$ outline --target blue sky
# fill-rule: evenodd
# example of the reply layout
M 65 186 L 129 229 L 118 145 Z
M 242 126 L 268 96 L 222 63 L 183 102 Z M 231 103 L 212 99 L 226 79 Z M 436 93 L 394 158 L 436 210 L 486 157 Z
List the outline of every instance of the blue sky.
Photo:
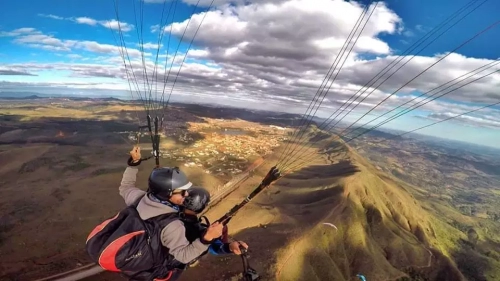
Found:
M 404 21 L 404 25 L 409 28 L 411 33 L 416 35 L 405 41 L 412 43 L 412 40 L 417 40 L 427 32 L 438 25 L 451 15 L 470 3 L 472 1 L 466 0 L 441 0 L 437 1 L 427 0 L 418 1 L 412 0 L 408 1 L 398 0 L 388 1 L 388 6 L 396 12 Z M 419 54 L 431 56 L 435 54 L 450 51 L 477 32 L 498 20 L 498 11 L 500 11 L 500 2 L 490 0 L 481 5 L 481 1 L 476 1 L 471 5 L 471 9 L 461 12 L 459 17 L 450 21 L 452 23 L 459 21 L 460 18 L 466 16 L 462 21 L 458 22 L 455 26 L 445 33 L 434 43 L 424 50 Z M 483 36 L 476 39 L 460 49 L 460 53 L 467 56 L 495 59 L 499 57 L 500 41 L 500 28 L 495 28 Z M 380 36 L 395 49 L 401 50 L 401 53 L 408 48 L 408 44 L 403 43 L 400 36 Z M 475 11 L 467 15 L 472 9 L 472 7 L 478 7 Z
M 44 33 L 53 35 L 66 40 L 81 40 L 96 41 L 103 44 L 115 45 L 118 34 L 117 29 L 112 33 L 109 29 L 98 23 L 94 25 L 76 23 L 71 19 L 83 17 L 94 19 L 98 21 L 116 20 L 114 1 L 110 0 L 71 1 L 69 6 L 68 1 L 56 0 L 54 1 L 36 1 L 27 6 L 23 2 L 9 1 L 3 4 L 4 10 L 9 11 L 1 25 L 2 30 L 7 31 L 29 26 L 38 29 Z M 164 5 L 160 3 L 144 3 L 140 1 L 135 1 L 136 12 L 135 16 L 132 1 L 118 1 L 118 14 L 120 21 L 136 25 L 136 19 L 138 28 L 124 34 L 127 47 L 137 47 L 140 38 L 146 43 L 157 43 L 159 34 L 150 32 L 151 27 L 160 23 L 163 6 L 165 6 L 165 17 L 162 22 L 166 23 L 168 9 L 170 4 Z M 1 52 L 9 58 L 1 58 L 5 62 L 23 62 L 27 60 L 26 53 L 39 53 L 28 47 L 10 44 L 11 38 L 5 37 L 0 42 L 6 48 Z M 194 8 L 198 11 L 207 10 L 202 7 L 189 6 L 179 1 L 174 15 L 173 6 L 168 19 L 168 23 L 184 20 L 190 16 Z M 55 53 L 44 52 L 42 57 L 35 60 L 39 62 L 50 62 L 58 59 Z M 171 50 L 175 52 L 179 41 L 177 37 L 171 37 Z M 185 51 L 188 45 L 183 43 L 178 51 Z M 141 21 L 141 6 L 144 7 L 143 17 Z M 95 55 L 91 53 L 78 52 L 78 54 Z M 136 32 L 141 32 L 141 22 L 142 22 L 142 32 L 139 36 Z M 58 20 L 51 16 L 64 18 Z M 165 44 L 168 39 L 164 38 Z
M 124 75 L 121 59 L 115 51 L 116 24 L 109 21 L 116 20 L 114 0 L 79 0 L 40 0 L 30 2 L 2 1 L 3 17 L 0 27 L 0 91 L 32 91 L 94 96 L 104 94 L 129 97 L 127 82 L 116 78 Z M 290 85 L 305 73 L 314 72 L 314 67 L 291 73 L 298 64 L 290 59 L 290 68 L 283 67 L 290 55 L 279 57 L 274 65 L 275 55 L 259 54 L 276 39 L 261 39 L 265 36 L 274 36 L 283 42 L 272 50 L 300 47 L 300 40 L 292 41 L 295 23 L 298 29 L 304 23 L 299 20 L 294 21 L 294 16 L 281 17 L 276 13 L 274 22 L 263 20 L 274 11 L 265 11 L 265 4 L 255 4 L 255 9 L 245 9 L 240 6 L 233 6 L 239 13 L 235 15 L 221 14 L 210 14 L 199 33 L 200 38 L 191 49 L 199 52 L 189 56 L 182 68 L 182 75 L 175 87 L 173 100 L 213 102 L 227 105 L 269 109 L 303 113 L 308 104 L 304 102 L 288 104 L 274 99 L 261 101 L 260 97 L 278 95 L 293 98 L 312 89 L 294 89 Z M 387 44 L 393 55 L 401 54 L 413 43 L 455 11 L 470 2 L 465 0 L 433 0 L 413 1 L 392 0 L 384 2 L 394 15 L 402 19 L 397 25 L 401 32 L 383 32 L 392 17 L 380 13 L 376 21 L 386 22 L 371 36 L 380 43 Z M 387 127 L 410 130 L 434 122 L 438 116 L 458 113 L 499 100 L 500 96 L 492 90 L 500 82 L 491 77 L 482 84 L 450 95 L 387 124 Z M 434 74 L 422 77 L 414 86 L 415 93 L 424 92 L 434 87 L 500 56 L 500 24 L 455 52 L 465 57 L 453 57 L 442 66 L 436 66 Z M 449 51 L 499 19 L 500 2 L 489 0 L 417 55 L 423 56 L 411 62 L 409 73 L 422 68 L 426 60 Z M 424 129 L 422 133 L 499 147 L 500 125 L 490 122 L 500 115 L 500 107 L 493 110 L 475 113 L 475 118 L 463 119 Z M 119 14 L 124 30 L 124 39 L 129 50 L 138 49 L 138 30 L 141 24 L 139 1 L 136 1 L 137 23 L 134 18 L 134 10 L 130 1 L 118 0 Z M 144 43 L 155 44 L 159 38 L 154 25 L 159 25 L 163 3 L 145 3 L 142 36 Z M 178 29 L 183 21 L 190 18 L 195 7 L 178 1 L 173 21 L 171 13 L 166 25 L 176 21 Z M 394 76 L 382 90 L 388 94 L 413 77 L 402 79 L 406 72 L 401 72 L 400 77 Z M 304 18 L 317 11 L 306 13 L 306 3 L 292 5 L 285 0 L 276 2 L 278 8 L 294 7 L 291 11 L 303 14 Z M 376 65 L 374 59 L 391 55 L 373 46 L 368 52 L 358 53 L 359 58 L 367 58 Z M 388 103 L 361 120 L 356 125 L 361 125 L 399 104 L 391 99 Z M 363 72 L 362 67 L 352 64 L 353 72 L 368 79 L 377 74 L 381 67 L 374 67 Z M 182 30 L 173 31 L 168 53 L 170 57 L 176 50 Z M 371 108 L 360 106 L 343 120 L 351 123 Z M 322 35 L 342 38 L 351 26 L 339 24 L 345 19 L 334 19 L 337 29 L 344 29 L 344 33 Z M 289 73 L 279 78 L 263 76 L 274 75 L 273 70 L 265 71 L 271 65 Z M 337 107 L 333 106 L 319 109 L 319 115 L 326 117 Z M 319 81 L 326 71 L 319 71 L 307 79 Z M 183 42 L 178 57 L 183 58 L 189 42 Z M 222 4 L 225 0 L 216 0 L 217 9 L 228 11 Z M 248 37 L 238 38 L 238 32 L 255 35 L 255 39 Z M 160 50 L 160 61 L 164 62 L 167 48 Z M 156 55 L 156 49 L 150 48 L 148 60 Z M 331 63 L 334 51 L 322 60 Z M 319 56 L 310 60 L 312 65 L 322 61 Z M 195 14 L 206 11 L 206 7 L 196 7 Z M 286 30 L 277 28 L 278 24 L 289 25 Z M 357 81 L 346 81 L 359 87 L 363 85 Z M 241 57 L 231 56 L 239 48 Z M 373 105 L 379 101 L 375 99 L 365 101 Z M 403 99 L 412 95 L 396 93 Z M 165 7 L 165 18 L 169 9 L 170 1 Z M 168 32 L 161 43 L 167 44 Z M 250 43 L 256 49 L 245 48 Z M 250 73 L 261 68 L 261 73 Z M 338 96 L 339 101 L 349 98 Z M 193 100 L 195 94 L 202 98 Z M 409 54 L 416 54 L 420 47 Z M 472 58 L 486 59 L 481 62 Z M 179 60 L 173 65 L 179 67 Z M 382 119 L 369 125 L 376 125 Z M 478 125 L 489 123 L 488 127 Z M 348 80 L 359 75 L 353 74 Z

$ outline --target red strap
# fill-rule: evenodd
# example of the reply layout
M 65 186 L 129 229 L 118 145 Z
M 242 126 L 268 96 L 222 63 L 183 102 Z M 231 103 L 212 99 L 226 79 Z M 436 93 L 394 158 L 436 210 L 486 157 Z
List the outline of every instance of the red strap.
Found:
M 86 243 L 97 234 L 105 228 L 108 224 L 119 216 L 119 213 L 113 217 L 109 219 L 106 220 L 94 228 L 90 234 L 89 234 L 87 238 Z
M 166 275 L 168 276 L 162 279 L 156 278 L 152 281 L 168 281 L 171 277 L 173 273 L 173 271 L 169 271 L 168 275 Z
M 111 271 L 119 272 L 121 270 L 116 267 L 116 258 L 117 254 L 121 248 L 125 244 L 136 236 L 146 232 L 142 230 L 130 233 L 129 233 L 118 238 L 111 243 L 102 251 L 98 261 L 101 267 L 106 270 Z
M 228 240 L 228 229 L 227 225 L 224 225 L 222 233 L 222 239 L 221 239 L 223 243 L 229 243 Z

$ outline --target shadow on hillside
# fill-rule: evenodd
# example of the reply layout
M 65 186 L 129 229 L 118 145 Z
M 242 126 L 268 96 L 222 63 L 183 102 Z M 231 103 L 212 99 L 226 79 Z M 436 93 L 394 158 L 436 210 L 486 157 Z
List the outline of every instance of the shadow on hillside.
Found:
M 489 263 L 488 256 L 478 247 L 474 247 L 473 244 L 468 241 L 460 239 L 458 243 L 458 250 L 457 250 L 451 254 L 456 263 L 458 268 L 465 277 L 470 281 L 485 281 L 490 280 L 485 274 L 491 270 L 491 266 Z
M 348 160 L 342 160 L 337 163 L 328 165 L 314 165 L 306 167 L 294 172 L 287 175 L 283 178 L 294 179 L 312 179 L 316 178 L 337 177 L 345 177 L 350 176 L 360 171 L 358 167 Z
M 366 224 L 358 215 L 366 212 L 348 199 L 342 212 L 329 219 L 339 227 L 339 231 L 327 230 L 310 235 L 308 246 L 310 245 L 309 249 L 297 254 L 302 256 L 299 263 L 289 264 L 287 269 L 300 268 L 300 274 L 284 280 L 311 281 L 333 280 L 346 281 L 358 281 L 357 274 L 363 274 L 367 280 L 423 281 L 464 281 L 463 276 L 450 259 L 438 251 L 431 248 L 432 253 L 430 266 L 423 265 L 421 259 L 395 260 L 388 259 L 387 254 L 401 255 L 408 258 L 413 255 L 409 253 L 413 246 L 406 244 L 406 246 L 384 246 L 382 254 L 378 249 L 382 245 L 377 243 L 372 234 L 365 228 L 366 239 L 364 243 L 354 236 L 360 234 L 349 231 L 350 226 L 355 227 Z M 368 225 L 377 224 L 372 219 L 370 222 L 370 214 L 365 214 Z M 402 238 L 403 234 L 399 232 L 398 236 Z M 317 244 L 320 248 L 311 245 Z M 484 280 L 482 279 L 468 279 L 472 280 Z M 401 266 L 406 262 L 407 266 Z M 395 245 L 399 242 L 394 240 Z
M 499 257 L 500 257 L 500 243 L 492 240 L 488 237 L 485 238 L 485 243 L 490 250 L 494 252 L 498 253 Z M 500 262 L 500 258 L 496 260 Z
M 432 266 L 428 268 L 426 267 L 406 267 L 401 270 L 407 275 L 396 279 L 396 281 L 431 281 L 435 280 L 444 281 L 454 281 L 465 280 L 462 274 L 454 265 L 450 258 L 438 251 L 433 249 L 430 249 L 433 255 L 432 258 Z
M 309 145 L 312 145 L 317 146 L 318 143 L 322 148 L 325 145 L 321 145 L 320 142 L 332 137 L 332 135 L 330 134 L 319 131 L 320 132 L 317 132 L 309 138 Z
M 336 140 L 331 142 L 324 147 L 325 152 L 330 153 L 334 153 L 347 152 L 348 150 L 346 144 L 339 142 L 341 141 Z
M 324 178 L 329 180 L 332 185 L 332 177 L 343 177 L 351 175 L 359 170 L 347 160 L 339 163 L 329 165 L 308 167 L 287 176 L 283 179 L 305 180 L 304 183 L 309 183 L 310 187 L 323 187 L 319 189 L 302 190 L 298 194 L 299 188 L 295 188 L 288 193 L 286 185 L 281 179 L 277 189 L 282 192 L 272 192 L 272 202 L 267 201 L 265 197 L 261 197 L 264 201 L 258 200 L 252 204 L 261 208 L 273 207 L 278 209 L 281 215 L 292 218 L 297 222 L 293 224 L 283 223 L 273 223 L 259 227 L 246 228 L 233 235 L 234 239 L 242 240 L 248 243 L 250 247 L 250 263 L 260 274 L 263 280 L 276 280 L 277 268 L 271 267 L 277 263 L 277 251 L 292 243 L 297 234 L 319 224 L 327 213 L 334 207 L 340 204 L 343 188 L 338 185 L 325 187 L 308 180 L 315 178 Z M 235 280 L 230 278 L 241 272 L 241 261 L 239 257 L 229 256 L 228 260 L 215 257 L 205 257 L 198 266 L 187 271 L 181 280 L 198 280 L 200 275 L 210 274 L 203 280 Z M 216 274 L 209 272 L 214 268 L 218 268 Z M 292 209 L 290 204 L 294 205 Z
M 16 144 L 39 143 L 51 143 L 61 145 L 71 145 L 84 146 L 93 141 L 98 140 L 103 144 L 128 144 L 132 142 L 127 139 L 127 133 L 118 134 L 118 132 L 124 132 L 137 130 L 137 125 L 129 123 L 107 120 L 72 120 L 71 118 L 59 117 L 53 117 L 49 118 L 44 117 L 28 122 L 18 121 L 8 122 L 4 127 L 10 130 L 3 130 L 4 135 L 0 136 L 0 144 Z M 16 121 L 24 116 L 15 116 Z
M 175 107 L 167 107 L 164 111 L 160 110 L 155 110 L 151 109 L 149 113 L 153 121 L 157 115 L 160 119 L 160 123 L 162 115 L 164 119 L 163 123 L 168 122 L 174 121 L 188 123 L 186 122 L 206 123 L 206 121 L 198 116 L 190 114 L 184 114 L 184 109 Z M 98 113 L 101 115 L 110 115 L 118 117 L 123 119 L 127 118 L 133 118 L 137 123 L 137 119 L 140 118 L 141 122 L 146 122 L 147 118 L 147 114 L 146 110 L 142 109 L 140 110 L 132 110 L 110 111 L 102 111 Z
M 302 116 L 298 114 L 278 113 L 267 111 L 255 111 L 237 108 L 211 107 L 193 104 L 175 104 L 180 107 L 184 108 L 186 111 L 202 117 L 232 119 L 241 119 L 247 121 L 260 123 L 265 125 L 286 126 L 297 127 L 301 125 L 301 121 L 299 120 Z
M 250 265 L 258 271 L 261 276 L 262 280 L 305 280 L 309 281 L 324 280 L 355 281 L 358 273 L 364 274 L 368 280 L 375 280 L 371 271 L 383 271 L 388 266 L 386 260 L 382 256 L 374 254 L 379 252 L 373 243 L 363 247 L 359 244 L 346 243 L 347 235 L 345 231 L 359 220 L 358 214 L 369 220 L 370 215 L 351 201 L 342 203 L 341 192 L 334 192 L 325 195 L 321 190 L 311 192 L 321 194 L 314 203 L 308 202 L 296 205 L 299 211 L 284 207 L 290 196 L 302 197 L 305 195 L 292 192 L 286 196 L 282 196 L 287 187 L 281 184 L 279 194 L 271 195 L 275 200 L 271 203 L 261 202 L 255 205 L 264 208 L 266 204 L 276 207 L 281 215 L 292 217 L 299 224 L 278 223 L 246 228 L 233 235 L 234 239 L 245 241 L 250 246 L 249 257 Z M 208 255 L 202 258 L 198 265 L 186 271 L 179 281 L 199 280 L 202 275 L 206 281 L 233 280 L 242 279 L 231 279 L 241 273 L 241 258 L 233 255 L 223 256 L 214 256 Z M 408 274 L 416 279 L 400 279 L 401 280 L 462 280 L 456 270 L 446 258 L 437 252 L 433 251 L 434 261 L 429 273 L 412 272 L 411 268 L 407 269 Z M 314 177 L 329 175 L 333 177 L 344 177 L 355 173 L 359 170 L 347 160 L 339 163 L 329 165 L 309 167 L 286 177 L 308 180 Z M 276 274 L 281 270 L 282 263 L 276 266 L 278 251 L 291 244 L 297 238 L 297 234 L 308 235 L 308 230 L 323 221 L 335 223 L 339 227 L 338 231 L 328 228 L 313 232 L 311 237 L 303 236 L 309 249 L 301 249 L 302 245 L 294 246 L 293 250 L 286 253 L 298 256 L 291 256 L 283 270 L 280 279 L 276 278 Z M 121 280 L 119 276 L 106 273 L 100 276 L 83 279 L 87 281 Z M 325 220 L 325 215 L 338 205 L 344 206 Z M 284 279 L 289 269 L 295 272 L 288 272 L 294 279 Z M 397 276 L 399 271 L 395 270 L 387 276 Z M 399 269 L 402 277 L 405 269 Z M 432 276 L 438 279 L 430 279 L 426 276 Z M 405 251 L 396 247 L 394 250 Z M 335 187 L 330 189 L 343 190 Z M 310 183 L 313 188 L 315 183 Z M 261 197 L 264 202 L 266 197 Z M 302 211 L 312 211 L 307 213 Z
M 20 121 L 26 116 L 18 115 L 0 115 L 0 122 L 1 128 L 0 135 L 0 144 L 51 143 L 61 145 L 70 145 L 85 146 L 94 141 L 98 141 L 101 145 L 108 145 L 123 144 L 132 145 L 135 141 L 128 139 L 129 132 L 135 133 L 139 133 L 139 122 L 128 120 L 124 118 L 117 120 L 99 120 L 88 118 L 77 119 L 69 117 L 42 117 L 26 122 Z M 176 144 L 189 145 L 199 140 L 204 138 L 202 134 L 186 132 L 185 141 L 181 141 L 177 135 L 173 137 Z M 186 118 L 186 121 L 176 120 L 176 128 L 187 128 L 189 122 L 206 122 L 200 118 Z M 151 143 L 151 139 L 146 128 L 141 130 L 144 134 L 140 139 L 140 143 Z M 168 122 L 162 125 L 167 128 L 167 134 L 171 133 L 175 128 L 168 128 Z M 115 116 L 121 113 L 111 112 L 117 114 L 109 114 Z

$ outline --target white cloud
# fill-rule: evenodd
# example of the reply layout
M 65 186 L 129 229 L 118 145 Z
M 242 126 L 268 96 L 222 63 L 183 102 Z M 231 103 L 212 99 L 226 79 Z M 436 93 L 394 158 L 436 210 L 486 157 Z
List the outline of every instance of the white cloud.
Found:
M 162 48 L 163 46 L 163 44 L 153 43 L 147 42 L 149 43 L 146 43 L 142 44 L 142 47 L 145 49 L 152 49 L 157 50 L 158 48 Z M 137 43 L 139 44 L 136 44 L 140 49 L 141 45 L 141 44 Z
M 56 38 L 52 36 L 39 33 L 35 33 L 33 34 L 24 34 L 14 39 L 14 42 L 19 44 L 28 45 L 28 46 L 42 48 L 48 50 L 65 51 L 69 51 L 71 46 L 74 45 L 75 41 L 69 40 L 64 41 Z
M 109 28 L 113 30 L 121 30 L 122 32 L 126 32 L 130 31 L 135 27 L 131 24 L 125 23 L 126 22 L 121 22 L 114 20 L 108 20 L 106 21 L 99 21 L 99 25 L 100 24 L 105 27 Z
M 57 38 L 52 35 L 43 34 L 42 32 L 32 28 L 20 28 L 22 29 L 17 29 L 10 32 L 3 32 L 4 36 L 14 37 L 13 43 L 24 45 L 35 48 L 39 48 L 52 51 L 63 51 L 67 52 L 73 50 L 84 50 L 89 52 L 113 55 L 119 55 L 123 47 L 119 46 L 99 43 L 95 41 L 66 40 Z M 126 55 L 133 57 L 150 56 L 150 53 L 143 53 L 137 49 L 127 47 L 126 51 Z
M 180 39 L 187 26 L 183 40 L 189 43 L 203 18 L 203 23 L 194 41 L 196 47 L 190 50 L 176 81 L 175 94 L 200 93 L 221 99 L 238 97 L 243 100 L 260 99 L 266 103 L 289 105 L 289 109 L 307 107 L 362 11 L 362 7 L 355 2 L 323 0 L 258 0 L 246 5 L 246 1 L 215 0 L 216 9 L 192 15 L 189 25 L 188 19 L 163 27 L 167 33 L 172 29 L 172 34 Z M 402 19 L 383 3 L 379 3 L 357 43 L 330 89 L 322 107 L 336 109 L 347 100 L 380 71 L 396 58 L 389 44 L 380 39 L 380 35 L 389 33 L 406 38 L 429 29 L 423 26 L 416 26 L 409 29 L 404 26 Z M 13 36 L 17 43 L 41 48 L 65 51 L 85 50 L 104 56 L 94 60 L 97 64 L 11 64 L 12 70 L 30 73 L 49 67 L 70 71 L 73 77 L 118 78 L 127 79 L 122 59 L 119 54 L 120 47 L 93 41 L 66 40 L 42 33 L 34 29 L 26 28 L 0 33 L 4 36 Z M 393 108 L 413 98 L 409 93 L 416 90 L 425 92 L 492 61 L 486 59 L 466 57 L 457 53 L 452 53 L 378 107 L 377 114 Z M 355 110 L 363 113 L 387 97 L 426 68 L 447 54 L 439 54 L 435 56 L 417 56 L 381 85 L 383 80 L 410 57 L 403 59 L 396 67 L 377 82 L 362 95 L 367 98 Z M 500 75 L 496 74 L 476 82 L 447 95 L 448 99 L 463 102 L 489 103 L 500 99 Z M 437 100 L 424 105 L 422 109 L 441 114 L 452 114 L 467 109 L 464 105 Z M 141 83 L 144 79 L 143 66 L 137 41 L 136 49 L 128 48 L 134 73 Z M 154 67 L 155 56 L 148 52 L 157 49 L 157 41 L 143 44 L 146 53 L 145 66 L 150 80 Z M 168 67 L 174 59 L 174 66 L 168 79 L 170 88 L 185 54 L 168 53 Z M 162 83 L 166 78 L 163 69 L 166 54 L 164 49 L 160 52 L 158 66 L 158 88 L 164 88 Z M 116 29 L 119 24 L 115 21 L 100 21 L 89 18 L 80 19 L 82 24 L 102 25 L 106 22 L 109 28 Z M 485 111 L 478 118 L 498 117 L 496 111 Z M 159 25 L 150 27 L 154 33 L 161 29 Z M 196 4 L 197 0 L 184 0 L 185 3 Z M 200 4 L 209 5 L 211 1 L 202 0 Z M 121 24 L 122 30 L 129 25 Z M 472 36 L 475 31 L 466 31 Z M 123 83 L 123 89 L 128 88 L 127 84 Z M 149 3 L 163 1 L 148 0 Z M 357 98 L 355 105 L 362 99 Z
M 94 26 L 98 24 L 104 27 L 114 30 L 124 32 L 128 32 L 130 31 L 135 27 L 131 24 L 129 24 L 124 22 L 120 22 L 116 20 L 112 19 L 113 20 L 101 20 L 101 21 L 86 17 L 81 17 L 73 19 L 76 23 L 89 25 Z
M 498 119 L 494 120 L 490 119 L 489 116 L 480 115 L 480 116 L 465 115 L 459 116 L 460 114 L 465 113 L 474 109 L 474 108 L 469 110 L 458 113 L 445 112 L 439 113 L 433 113 L 426 116 L 421 116 L 421 118 L 427 119 L 435 121 L 440 121 L 446 119 L 453 118 L 454 122 L 458 122 L 464 124 L 474 127 L 483 127 L 487 128 L 500 129 L 500 122 Z M 495 117 L 500 118 L 500 112 L 498 111 L 494 114 L 498 115 Z
M 26 28 L 21 28 L 13 30 L 9 32 L 4 31 L 0 31 L 0 37 L 8 37 L 17 36 L 25 34 L 38 34 L 42 33 L 38 31 L 34 28 L 28 27 L 24 27 Z
M 99 43 L 95 41 L 79 41 L 75 43 L 75 47 L 81 49 L 85 49 L 85 50 L 97 53 L 108 54 L 119 54 L 121 47 L 113 45 Z M 138 57 L 140 57 L 142 53 L 139 50 L 135 49 L 128 48 L 127 52 L 129 56 Z
M 65 19 L 62 17 L 50 14 L 38 14 L 39 16 L 49 18 L 60 20 L 61 20 Z
M 54 19 L 59 20 L 65 20 L 72 21 L 79 24 L 84 24 L 92 26 L 100 25 L 107 28 L 114 30 L 120 30 L 123 32 L 127 32 L 131 31 L 134 27 L 134 25 L 124 22 L 120 22 L 114 19 L 108 20 L 97 20 L 92 18 L 86 17 L 70 17 L 66 18 L 55 15 L 49 14 L 50 15 L 42 14 L 37 14 L 40 16 Z
M 99 22 L 96 20 L 91 18 L 85 17 L 78 17 L 74 19 L 75 22 L 81 24 L 85 24 L 94 26 Z
M 0 67 L 0 75 L 19 76 L 35 76 L 37 75 L 33 74 L 27 72 L 23 70 L 18 70 L 10 68 L 5 68 L 1 66 Z

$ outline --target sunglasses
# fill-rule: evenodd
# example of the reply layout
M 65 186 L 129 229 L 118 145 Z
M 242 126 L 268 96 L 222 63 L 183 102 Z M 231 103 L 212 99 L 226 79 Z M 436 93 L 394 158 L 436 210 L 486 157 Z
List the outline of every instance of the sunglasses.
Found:
M 172 194 L 179 194 L 183 196 L 184 197 L 186 197 L 188 195 L 188 191 L 186 190 L 180 190 L 176 191 L 173 191 Z

